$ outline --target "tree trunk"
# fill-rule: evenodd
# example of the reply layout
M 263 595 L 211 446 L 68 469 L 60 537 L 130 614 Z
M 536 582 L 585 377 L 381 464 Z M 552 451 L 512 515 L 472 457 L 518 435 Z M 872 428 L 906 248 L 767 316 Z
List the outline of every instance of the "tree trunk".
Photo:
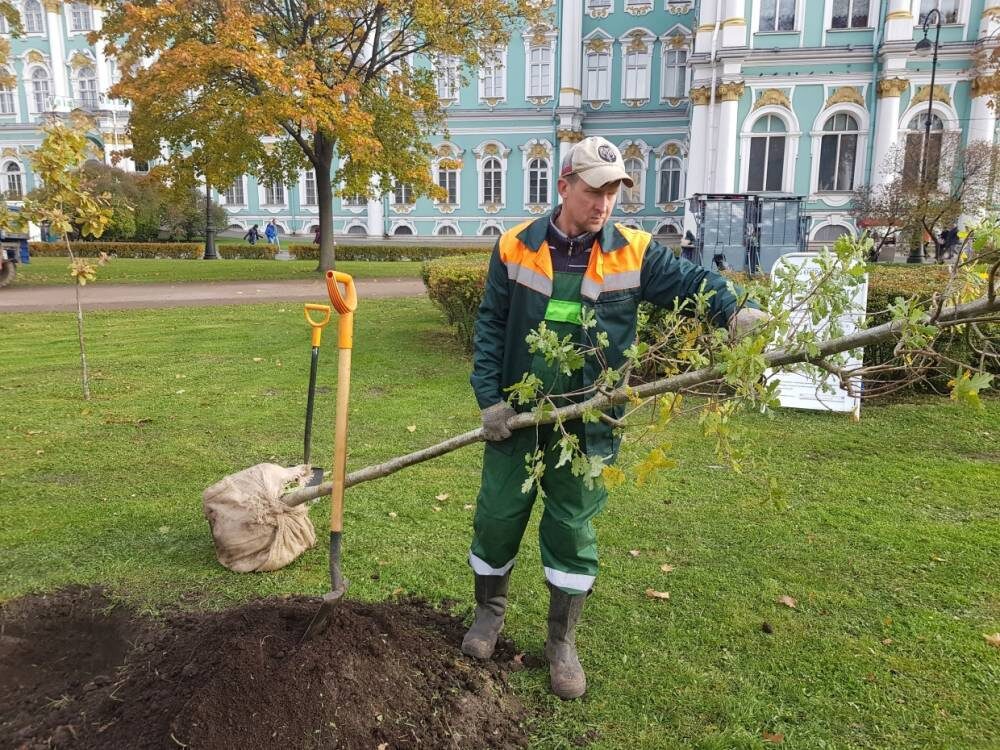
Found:
M 333 152 L 333 143 L 321 133 L 317 133 L 314 138 L 315 167 L 320 234 L 319 263 L 317 270 L 323 273 L 335 269 L 335 251 L 333 217 L 333 193 L 331 179 Z

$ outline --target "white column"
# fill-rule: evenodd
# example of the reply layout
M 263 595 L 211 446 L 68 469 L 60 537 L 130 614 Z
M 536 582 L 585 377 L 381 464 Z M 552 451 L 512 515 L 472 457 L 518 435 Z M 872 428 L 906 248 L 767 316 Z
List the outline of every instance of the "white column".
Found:
M 561 59 L 561 77 L 558 101 L 560 107 L 573 107 L 579 109 L 582 102 L 582 30 L 583 2 L 563 3 L 562 26 L 559 39 Z
M 900 109 L 900 95 L 910 84 L 902 78 L 881 79 L 877 85 L 878 105 L 876 119 L 876 128 L 871 169 L 871 185 L 876 186 L 889 182 L 891 174 L 887 161 L 893 148 L 898 141 Z
M 49 10 L 46 15 L 47 29 L 50 46 L 50 60 L 53 79 L 54 110 L 64 112 L 69 110 L 69 90 L 67 74 L 67 62 L 65 56 L 64 31 L 63 17 L 61 12 L 62 4 L 58 4 L 55 11 Z
M 717 88 L 717 134 L 715 175 L 714 184 L 710 189 L 715 192 L 729 193 L 736 190 L 735 180 L 738 136 L 737 131 L 737 108 L 744 89 L 743 82 L 720 83 Z
M 382 238 L 383 234 L 386 230 L 384 224 L 384 204 L 381 195 L 377 192 L 379 188 L 377 176 L 373 176 L 371 183 L 376 192 L 377 198 L 368 198 L 367 205 L 367 233 L 369 237 Z
M 744 14 L 745 5 L 743 0 L 725 0 L 724 9 L 724 16 L 722 20 L 722 47 L 741 47 L 746 45 L 747 24 Z
M 983 94 L 972 99 L 968 132 L 968 139 L 970 143 L 976 141 L 985 141 L 991 144 L 994 142 L 994 134 L 996 123 L 996 113 L 989 105 L 989 96 Z M 973 95 L 977 93 L 975 80 L 973 82 Z
M 986 0 L 984 10 L 981 16 L 979 31 L 979 39 L 986 39 L 1000 29 L 1000 0 Z
M 111 70 L 105 53 L 106 41 L 102 38 L 94 45 L 95 49 L 95 57 L 98 92 L 107 99 L 108 91 L 112 84 Z M 99 8 L 95 7 L 91 10 L 94 23 L 94 29 L 97 31 L 101 30 L 103 23 L 103 11 Z
M 684 229 L 695 232 L 695 222 L 690 210 L 688 199 L 697 193 L 705 192 L 704 182 L 706 174 L 707 139 L 709 90 L 708 86 L 694 87 L 690 92 L 691 104 L 691 123 L 686 171 L 684 217 Z
M 700 3 L 698 25 L 695 31 L 695 53 L 709 53 L 711 50 L 711 42 L 716 20 L 716 4 L 722 0 L 704 0 Z
M 884 42 L 901 41 L 912 43 L 914 25 L 916 20 L 912 15 L 910 9 L 910 0 L 889 0 L 889 11 L 886 16 Z

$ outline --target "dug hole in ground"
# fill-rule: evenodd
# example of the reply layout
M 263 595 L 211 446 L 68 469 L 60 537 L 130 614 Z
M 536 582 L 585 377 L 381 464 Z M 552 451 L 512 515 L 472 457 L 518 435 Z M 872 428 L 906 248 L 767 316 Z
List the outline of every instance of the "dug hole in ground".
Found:
M 464 626 L 460 619 L 413 600 L 368 604 L 345 599 L 337 606 L 326 634 L 300 645 L 299 641 L 319 603 L 315 597 L 268 598 L 218 612 L 173 612 L 155 620 L 137 614 L 97 588 L 72 587 L 51 594 L 27 596 L 4 604 L 0 623 L 0 747 L 30 750 L 54 747 L 139 750 L 145 748 L 526 748 L 528 712 L 507 688 L 507 671 L 521 667 L 512 644 L 502 638 L 493 661 L 471 662 L 459 652 Z

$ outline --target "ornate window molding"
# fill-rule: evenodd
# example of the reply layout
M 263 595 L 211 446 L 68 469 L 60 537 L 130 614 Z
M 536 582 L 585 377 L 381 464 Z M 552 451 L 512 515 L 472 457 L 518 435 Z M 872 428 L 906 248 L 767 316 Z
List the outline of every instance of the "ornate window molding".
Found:
M 772 135 L 785 137 L 780 184 L 780 192 L 793 192 L 794 181 L 799 139 L 801 135 L 799 124 L 797 119 L 792 111 L 782 106 L 769 104 L 756 109 L 745 119 L 741 133 L 740 184 L 742 191 L 748 191 L 749 169 L 751 142 L 754 137 L 767 137 L 767 133 L 754 133 L 754 125 L 759 121 L 769 116 L 774 116 L 784 124 L 784 131 L 780 133 L 776 132 Z
M 444 55 L 437 58 L 434 63 L 435 77 L 435 83 L 439 100 L 446 106 L 458 102 L 461 86 L 459 61 L 457 57 Z
M 592 108 L 597 109 L 611 99 L 611 78 L 614 58 L 613 49 L 614 38 L 598 29 L 590 33 L 584 40 L 583 51 L 583 100 L 588 102 Z
M 657 37 L 645 28 L 633 28 L 618 38 L 622 48 L 621 58 L 622 62 L 621 97 L 624 105 L 635 108 L 643 106 L 650 101 L 650 82 L 652 70 L 652 60 L 653 44 Z
M 409 214 L 414 210 L 415 204 L 415 200 L 412 188 L 409 184 L 403 183 L 397 183 L 390 192 L 389 201 L 391 210 L 400 214 Z
M 654 6 L 653 0 L 624 0 L 624 12 L 633 16 L 643 16 L 651 12 Z
M 522 167 L 524 206 L 529 214 L 536 215 L 544 213 L 549 210 L 552 200 L 552 176 L 553 148 L 551 143 L 544 139 L 532 139 L 519 147 L 522 153 Z
M 507 59 L 507 48 L 503 47 L 485 55 L 480 68 L 479 83 L 479 100 L 492 108 L 498 104 L 507 100 L 507 80 L 508 76 Z
M 477 232 L 478 236 L 495 236 L 499 237 L 505 230 L 503 222 L 499 220 L 492 219 L 488 219 L 481 222 Z
M 7 160 L 6 158 L 0 167 L 0 174 L 3 180 L 2 185 L 2 192 L 4 200 L 13 201 L 19 201 L 23 200 L 26 190 L 25 181 L 25 171 L 23 165 L 17 160 Z
M 821 164 L 823 160 L 823 138 L 831 139 L 852 133 L 856 138 L 852 184 L 851 189 L 860 187 L 864 179 L 870 118 L 867 110 L 852 101 L 841 101 L 823 109 L 815 119 L 810 133 L 811 159 L 810 189 L 817 193 L 830 193 L 830 191 L 821 191 L 819 183 Z M 838 115 L 847 115 L 854 119 L 858 129 L 850 131 L 829 131 L 824 128 Z M 847 191 L 841 191 L 839 195 L 834 192 L 832 196 L 835 201 Z M 837 91 L 827 101 L 834 100 Z M 828 202 L 831 195 L 823 198 Z M 839 146 L 845 145 L 842 141 Z
M 660 96 L 661 103 L 667 103 L 671 106 L 677 106 L 682 100 L 687 98 L 690 85 L 690 69 L 688 65 L 688 59 L 691 49 L 691 38 L 689 30 L 679 24 L 659 37 L 661 51 Z
M 478 205 L 485 213 L 492 214 L 497 213 L 507 205 L 507 177 L 508 159 L 511 149 L 498 141 L 492 140 L 483 142 L 473 150 L 476 160 L 476 166 L 478 178 L 477 195 Z
M 555 95 L 555 52 L 558 30 L 541 23 L 533 29 L 523 34 L 525 47 L 525 99 L 536 106 L 541 106 L 551 101 Z
M 438 236 L 462 236 L 462 231 L 458 222 L 450 219 L 436 221 L 433 231 L 433 235 Z
M 448 196 L 443 200 L 435 200 L 435 205 L 440 212 L 451 214 L 459 207 L 461 200 L 461 187 L 462 159 L 465 151 L 451 142 L 443 142 L 435 148 L 436 155 L 432 162 L 432 174 L 434 183 L 448 191 Z
M 610 14 L 614 12 L 614 0 L 586 0 L 586 12 L 589 17 L 597 19 L 602 19 L 607 18 Z
M 35 115 L 39 115 L 52 109 L 52 75 L 47 65 L 32 61 L 35 63 L 25 67 L 23 73 L 26 83 L 29 112 Z
M 682 143 L 675 141 L 666 141 L 655 152 L 656 160 L 656 170 L 655 201 L 658 208 L 666 213 L 673 213 L 683 208 L 686 186 L 686 165 L 687 159 L 686 146 Z
M 646 177 L 650 147 L 642 140 L 624 141 L 619 145 L 626 171 L 632 176 L 634 183 L 633 188 L 627 188 L 624 184 L 620 187 L 618 204 L 621 211 L 627 214 L 637 213 L 645 207 L 646 185 Z
M 0 117 L 12 117 L 16 120 L 20 113 L 20 98 L 14 70 L 11 67 L 7 66 L 0 70 L 10 77 L 11 81 L 11 85 L 0 88 Z
M 223 201 L 224 207 L 232 207 L 245 208 L 247 205 L 245 183 L 245 176 L 240 176 L 229 186 L 224 189 L 220 195 Z
M 409 220 L 402 219 L 393 221 L 389 232 L 391 236 L 417 236 L 417 230 L 415 224 Z M 405 229 L 409 231 L 400 231 Z

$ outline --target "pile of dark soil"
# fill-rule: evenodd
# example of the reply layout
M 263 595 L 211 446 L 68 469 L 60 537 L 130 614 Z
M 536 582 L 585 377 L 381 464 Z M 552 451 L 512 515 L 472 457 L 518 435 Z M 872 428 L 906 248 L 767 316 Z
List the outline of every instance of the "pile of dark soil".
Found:
M 301 646 L 297 644 L 320 600 L 302 597 L 263 600 L 223 612 L 175 613 L 155 622 L 109 602 L 99 590 L 78 588 L 7 602 L 0 615 L 0 747 L 26 749 L 59 747 L 142 750 L 146 748 L 386 748 L 510 748 L 527 746 L 524 707 L 510 694 L 504 678 L 515 652 L 507 642 L 494 661 L 483 664 L 469 662 L 458 650 L 464 627 L 458 619 L 414 601 L 374 604 L 342 601 L 325 635 Z

